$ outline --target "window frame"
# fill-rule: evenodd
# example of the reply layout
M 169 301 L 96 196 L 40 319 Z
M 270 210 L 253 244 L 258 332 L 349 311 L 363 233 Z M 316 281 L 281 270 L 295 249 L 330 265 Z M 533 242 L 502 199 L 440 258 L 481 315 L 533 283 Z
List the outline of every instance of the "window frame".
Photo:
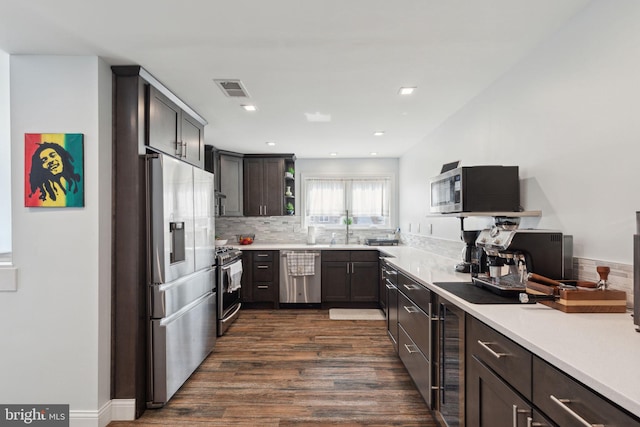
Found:
M 374 173 L 356 174 L 332 173 L 316 173 L 302 173 L 300 178 L 301 184 L 299 212 L 301 213 L 301 221 L 302 227 L 307 227 L 312 226 L 328 230 L 341 230 L 345 228 L 345 224 L 309 224 L 307 219 L 306 208 L 308 190 L 307 183 L 309 179 L 331 179 L 351 180 L 373 179 L 388 180 L 389 184 L 389 225 L 376 225 L 370 224 L 364 225 L 350 224 L 349 228 L 355 230 L 387 230 L 396 228 L 398 219 L 397 214 L 397 199 L 396 176 L 391 173 L 382 173 L 378 174 Z M 346 195 L 346 201 L 347 209 L 351 210 L 352 195 L 351 194 L 351 186 Z

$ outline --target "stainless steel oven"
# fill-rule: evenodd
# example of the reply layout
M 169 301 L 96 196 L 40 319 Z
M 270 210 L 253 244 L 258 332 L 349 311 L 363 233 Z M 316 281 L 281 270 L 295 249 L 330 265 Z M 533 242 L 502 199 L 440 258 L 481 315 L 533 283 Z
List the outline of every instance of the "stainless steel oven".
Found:
M 238 316 L 241 306 L 241 288 L 242 266 L 242 252 L 231 247 L 218 247 L 216 250 L 216 256 L 218 267 L 217 287 L 218 309 L 217 335 L 221 337 Z

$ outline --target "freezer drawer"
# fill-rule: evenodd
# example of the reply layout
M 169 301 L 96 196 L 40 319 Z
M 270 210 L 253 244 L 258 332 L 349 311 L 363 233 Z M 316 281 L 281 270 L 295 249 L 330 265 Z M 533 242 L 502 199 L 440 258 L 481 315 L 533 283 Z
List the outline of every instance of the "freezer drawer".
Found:
M 151 285 L 151 318 L 158 319 L 168 317 L 179 311 L 183 307 L 215 289 L 216 283 L 216 266 L 211 268 L 189 275 L 166 284 L 159 284 Z
M 211 292 L 192 303 L 170 317 L 151 320 L 151 376 L 150 393 L 148 407 L 159 407 L 164 405 L 182 385 L 213 349 L 216 339 L 216 292 Z

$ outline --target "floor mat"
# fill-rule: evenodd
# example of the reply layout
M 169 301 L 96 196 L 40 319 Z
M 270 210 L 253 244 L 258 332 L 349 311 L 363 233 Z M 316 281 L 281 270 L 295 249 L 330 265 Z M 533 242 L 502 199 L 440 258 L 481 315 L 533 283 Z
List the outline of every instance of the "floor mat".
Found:
M 381 310 L 377 309 L 329 309 L 329 318 L 332 320 L 385 320 L 386 318 L 384 314 Z

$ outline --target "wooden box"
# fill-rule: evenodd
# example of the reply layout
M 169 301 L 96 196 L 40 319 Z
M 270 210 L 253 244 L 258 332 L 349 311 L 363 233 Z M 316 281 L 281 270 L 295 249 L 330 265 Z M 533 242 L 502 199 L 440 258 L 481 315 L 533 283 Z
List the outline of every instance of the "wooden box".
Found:
M 618 290 L 582 290 L 562 289 L 555 287 L 548 286 L 533 282 L 527 282 L 527 292 L 534 294 L 549 295 L 555 295 L 559 298 L 554 301 L 540 301 L 540 303 L 567 313 L 626 313 L 626 292 Z

